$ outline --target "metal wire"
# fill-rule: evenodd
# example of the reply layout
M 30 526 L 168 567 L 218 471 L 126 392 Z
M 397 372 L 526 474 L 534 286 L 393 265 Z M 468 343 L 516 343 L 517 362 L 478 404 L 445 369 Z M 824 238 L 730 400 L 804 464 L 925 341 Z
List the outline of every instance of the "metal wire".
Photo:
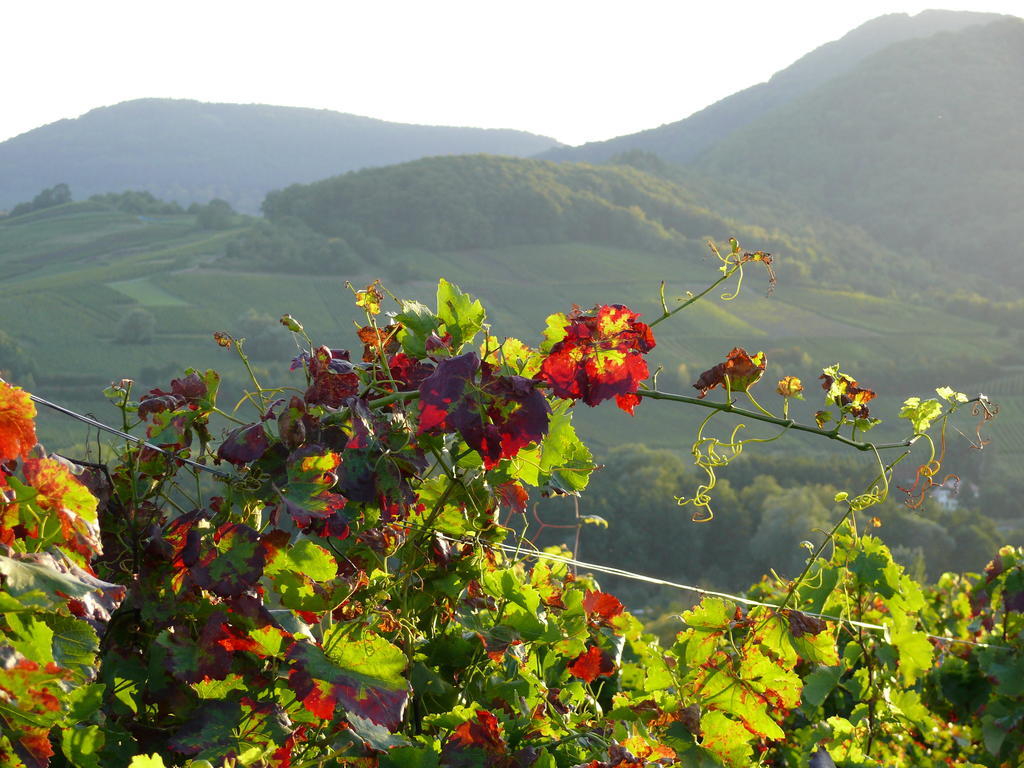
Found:
M 719 597 L 746 605 L 778 610 L 780 606 L 736 595 L 670 581 L 614 567 L 591 563 L 560 555 L 503 544 L 491 544 L 486 546 L 519 556 L 562 563 L 587 570 L 706 596 Z M 225 478 L 233 478 L 232 474 L 183 457 L 147 442 L 138 437 L 103 423 L 93 418 L 73 411 L 34 394 L 28 393 L 33 401 L 91 426 L 171 457 L 192 467 Z M 806 615 L 859 628 L 885 632 L 885 626 L 816 612 L 800 611 Z M 1006 647 L 973 641 L 926 634 L 929 639 L 939 642 L 987 648 L 1006 649 Z M 476 543 L 471 541 L 452 539 L 464 543 Z
M 105 424 L 91 417 L 73 411 L 65 407 L 33 394 L 27 393 L 34 402 L 96 428 L 173 458 L 196 469 L 210 473 L 223 478 L 233 478 L 232 474 L 178 455 L 174 452 L 156 446 L 136 436 Z
M 690 592 L 705 596 L 719 597 L 747 605 L 779 610 L 778 605 L 750 599 L 745 597 L 665 580 L 609 566 L 585 562 L 570 557 L 534 550 L 525 550 L 505 544 L 495 544 L 490 546 L 519 556 L 564 563 L 588 570 L 633 580 Z M 886 632 L 886 626 L 821 613 L 806 611 L 798 611 L 805 615 L 860 628 Z M 986 648 L 1007 649 L 1007 647 L 980 642 L 934 635 L 925 633 L 927 638 L 940 642 L 963 644 Z

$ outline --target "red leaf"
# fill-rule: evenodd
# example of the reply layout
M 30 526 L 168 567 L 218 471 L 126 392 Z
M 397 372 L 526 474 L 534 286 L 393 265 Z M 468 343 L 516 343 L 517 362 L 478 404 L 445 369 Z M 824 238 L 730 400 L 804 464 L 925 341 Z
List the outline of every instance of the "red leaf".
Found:
M 656 345 L 649 326 L 637 320 L 638 315 L 622 305 L 600 306 L 586 314 L 576 309 L 569 318 L 564 337 L 553 345 L 537 376 L 548 383 L 556 396 L 566 399 L 582 399 L 587 405 L 594 406 L 607 399 L 615 398 L 619 407 L 631 414 L 639 399 L 635 392 L 639 384 L 649 373 L 644 355 Z
M 330 691 L 324 692 L 320 686 L 323 685 L 330 688 L 329 684 L 318 683 L 314 683 L 313 688 L 307 697 L 302 701 L 305 708 L 317 717 L 323 720 L 329 720 L 333 718 L 334 710 L 337 702 L 336 697 L 332 696 Z
M 487 710 L 476 710 L 477 720 L 466 722 L 457 727 L 449 740 L 450 743 L 456 743 L 464 747 L 480 747 L 491 752 L 501 752 L 505 750 L 505 743 L 500 733 L 498 721 L 496 717 Z
M 310 404 L 319 404 L 335 408 L 340 407 L 347 398 L 358 393 L 359 380 L 352 364 L 348 362 L 348 353 L 344 351 L 332 350 L 326 347 L 319 347 L 309 362 L 309 369 L 314 381 L 305 393 L 305 401 Z
M 845 374 L 839 373 L 838 380 L 827 374 L 823 374 L 819 377 L 822 381 L 822 388 L 827 393 L 833 390 L 834 385 L 838 385 L 839 393 L 834 399 L 836 405 L 842 408 L 850 405 L 850 413 L 856 418 L 869 419 L 869 409 L 865 405 L 876 397 L 876 393 L 869 389 L 861 387 L 856 380 Z
M 514 481 L 510 481 L 501 484 L 496 488 L 497 495 L 503 505 L 508 508 L 513 512 L 521 514 L 525 513 L 529 497 L 528 493 L 524 487 L 519 483 Z
M 597 591 L 587 591 L 582 605 L 590 620 L 600 624 L 609 625 L 613 619 L 623 613 L 624 606 L 614 595 Z
M 597 646 L 591 646 L 588 650 L 572 661 L 568 666 L 568 670 L 572 675 L 590 683 L 600 676 L 611 676 L 615 670 L 615 666 L 611 657 Z
M 394 382 L 394 386 L 400 391 L 412 391 L 418 389 L 423 380 L 427 378 L 433 371 L 433 367 L 422 362 L 409 357 L 404 353 L 398 353 L 389 360 L 388 367 Z
M 547 431 L 550 410 L 544 397 L 536 388 L 535 382 L 518 376 L 495 376 L 491 364 L 482 363 L 475 351 L 441 361 L 433 373 L 423 381 L 420 387 L 420 420 L 418 433 L 458 431 L 468 445 L 480 454 L 486 469 L 494 467 L 500 460 L 513 457 L 524 447 L 543 438 Z
M 759 352 L 751 358 L 743 348 L 734 348 L 728 355 L 726 361 L 715 366 L 701 373 L 697 381 L 693 386 L 700 391 L 699 397 L 703 398 L 708 391 L 719 386 L 725 388 L 727 376 L 730 392 L 745 392 L 760 379 L 766 369 L 766 358 L 763 352 Z
M 261 423 L 255 423 L 236 428 L 229 433 L 218 447 L 217 452 L 218 458 L 240 466 L 260 458 L 265 453 L 269 446 L 269 441 Z
M 223 623 L 220 629 L 222 637 L 216 641 L 223 648 L 228 651 L 256 651 L 259 647 L 258 643 L 226 623 Z
M 36 409 L 27 392 L 0 381 L 0 464 L 21 457 L 25 457 L 37 441 L 33 420 L 36 414 Z
M 366 326 L 358 329 L 357 334 L 364 347 L 362 358 L 363 362 L 373 362 L 377 360 L 382 350 L 385 357 L 391 354 L 397 350 L 399 346 L 397 335 L 403 326 L 396 324 L 391 324 L 381 328 L 375 328 L 371 326 Z

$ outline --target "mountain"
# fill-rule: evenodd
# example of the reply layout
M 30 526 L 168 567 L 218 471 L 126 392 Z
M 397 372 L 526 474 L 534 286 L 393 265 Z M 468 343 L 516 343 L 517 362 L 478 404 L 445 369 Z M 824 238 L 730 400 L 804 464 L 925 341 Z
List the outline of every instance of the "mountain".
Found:
M 992 296 L 1016 299 L 1024 282 L 1024 265 L 1016 247 L 1024 238 L 1024 88 L 1024 20 L 1013 18 L 903 43 L 874 54 L 847 73 L 794 100 L 719 142 L 693 164 L 699 171 L 761 185 L 806 207 L 863 228 L 879 241 L 903 254 L 918 254 L 934 265 L 954 267 L 963 274 L 962 281 Z M 908 271 L 904 280 L 910 284 L 918 275 Z
M 482 152 L 522 156 L 534 154 L 558 144 L 552 139 L 519 131 L 400 124 L 331 111 L 262 105 L 214 104 L 188 100 L 142 99 L 93 110 L 78 118 L 58 121 L 0 143 L 0 209 L 9 208 L 58 183 L 68 183 L 76 200 L 100 193 L 142 188 L 161 198 L 175 200 L 186 205 L 220 196 L 242 211 L 256 212 L 267 191 L 294 183 L 311 181 L 354 169 L 402 162 L 425 156 Z
M 672 163 L 688 163 L 710 147 L 736 131 L 755 122 L 773 109 L 786 104 L 834 78 L 851 70 L 866 58 L 888 46 L 948 31 L 955 31 L 1004 18 L 997 14 L 938 10 L 928 10 L 913 16 L 901 13 L 885 15 L 865 23 L 838 40 L 823 45 L 776 74 L 767 82 L 758 84 L 723 99 L 683 120 L 637 133 L 575 147 L 555 147 L 541 154 L 544 159 L 589 162 L 604 162 L 621 153 L 632 150 L 651 152 Z

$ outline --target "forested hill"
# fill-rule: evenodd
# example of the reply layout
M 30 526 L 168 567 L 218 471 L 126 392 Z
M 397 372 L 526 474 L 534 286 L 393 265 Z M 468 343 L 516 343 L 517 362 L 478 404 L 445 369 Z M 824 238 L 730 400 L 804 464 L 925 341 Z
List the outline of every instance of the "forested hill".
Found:
M 735 235 L 744 243 L 781 255 L 789 282 L 810 278 L 872 288 L 880 278 L 905 276 L 908 265 L 855 228 L 821 217 L 798 215 L 751 196 L 757 211 L 755 224 L 715 212 L 720 199 L 744 200 L 744 189 L 716 181 L 714 196 L 704 193 L 698 178 L 687 186 L 628 165 L 597 166 L 478 155 L 424 159 L 410 163 L 350 173 L 307 185 L 296 185 L 268 195 L 263 212 L 272 222 L 283 223 L 298 219 L 322 235 L 347 241 L 373 239 L 390 248 L 453 251 L 514 245 L 582 242 L 672 253 L 684 250 L 706 252 L 704 241 Z
M 683 120 L 633 134 L 575 147 L 555 147 L 539 155 L 545 159 L 584 162 L 605 162 L 624 151 L 639 150 L 655 153 L 668 162 L 688 163 L 714 144 L 738 130 L 753 123 L 772 110 L 788 103 L 830 80 L 851 70 L 868 57 L 891 45 L 919 38 L 927 38 L 940 32 L 954 31 L 1004 18 L 996 14 L 957 11 L 929 10 L 913 16 L 901 13 L 886 15 L 872 20 L 853 30 L 839 40 L 828 43 L 807 54 L 769 80 L 729 96 Z
M 60 182 L 68 184 L 78 200 L 100 193 L 142 188 L 161 198 L 185 204 L 221 197 L 240 210 L 255 213 L 267 191 L 294 183 L 311 181 L 354 169 L 395 163 L 432 155 L 484 152 L 521 156 L 534 154 L 558 144 L 552 139 L 519 131 L 400 124 L 331 111 L 260 105 L 211 104 L 188 100 L 144 99 L 96 109 L 76 119 L 58 121 L 0 143 L 0 211 Z
M 953 266 L 966 273 L 981 272 L 988 289 L 1007 288 L 1018 298 L 1024 275 L 1018 244 L 1024 239 L 1024 72 L 1024 20 L 1010 19 L 891 47 L 869 58 L 852 71 L 767 116 L 716 145 L 695 167 L 711 174 L 729 173 L 770 187 L 786 198 L 866 228 L 877 240 L 904 253 L 918 253 L 934 264 Z

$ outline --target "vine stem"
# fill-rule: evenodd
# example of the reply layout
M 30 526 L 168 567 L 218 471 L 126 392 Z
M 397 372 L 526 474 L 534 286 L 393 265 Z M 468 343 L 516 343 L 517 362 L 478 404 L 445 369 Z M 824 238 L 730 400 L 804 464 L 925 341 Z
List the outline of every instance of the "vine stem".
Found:
M 672 310 L 668 310 L 663 297 L 662 301 L 663 315 L 647 325 L 652 328 L 661 322 L 671 317 L 702 298 L 731 277 L 740 266 L 736 264 L 721 277 L 698 294 L 692 296 L 679 306 Z
M 729 402 L 718 402 L 705 400 L 694 397 L 653 390 L 637 390 L 636 394 L 644 398 L 680 402 L 729 413 L 786 428 L 818 435 L 850 446 L 862 451 L 880 450 L 910 447 L 919 438 L 916 436 L 896 443 L 875 444 L 870 442 L 853 440 L 843 436 L 833 430 L 827 430 L 799 423 L 791 418 L 780 418 L 758 411 L 738 407 Z

